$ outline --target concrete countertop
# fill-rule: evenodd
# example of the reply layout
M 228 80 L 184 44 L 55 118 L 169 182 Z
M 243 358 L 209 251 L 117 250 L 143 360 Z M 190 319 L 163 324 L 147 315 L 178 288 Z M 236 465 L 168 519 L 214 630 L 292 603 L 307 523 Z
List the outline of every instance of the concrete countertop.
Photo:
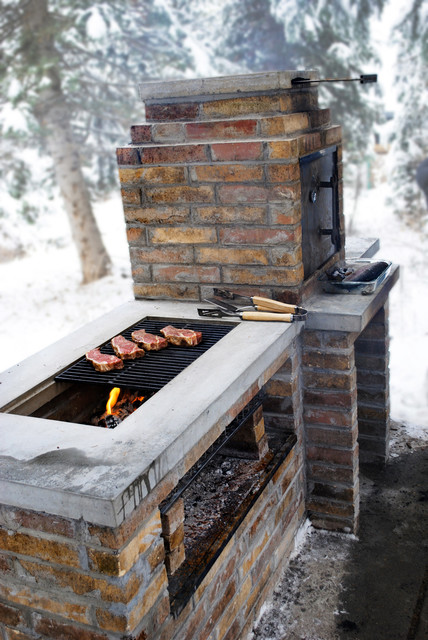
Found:
M 263 322 L 237 322 L 236 327 L 146 402 L 114 430 L 5 413 L 5 409 L 17 396 L 23 399 L 52 384 L 53 377 L 89 350 L 145 317 L 157 317 L 172 320 L 184 319 L 201 321 L 195 304 L 166 301 L 132 301 L 103 316 L 0 375 L 0 446 L 0 503 L 43 511 L 67 517 L 84 519 L 102 525 L 117 526 L 138 504 L 219 420 L 227 420 L 225 414 L 254 383 L 262 384 L 263 374 L 280 356 L 303 327 L 303 323 Z

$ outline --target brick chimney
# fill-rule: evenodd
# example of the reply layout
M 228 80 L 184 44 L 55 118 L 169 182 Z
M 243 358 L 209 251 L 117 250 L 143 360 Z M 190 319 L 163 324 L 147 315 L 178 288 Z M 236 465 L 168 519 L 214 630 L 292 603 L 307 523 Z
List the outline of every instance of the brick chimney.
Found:
M 338 213 L 341 237 L 343 232 L 341 169 L 341 126 L 331 126 L 329 109 L 319 109 L 317 85 L 292 86 L 294 77 L 317 78 L 315 71 L 283 71 L 229 77 L 146 83 L 140 87 L 146 110 L 146 122 L 131 126 L 131 144 L 116 150 L 136 298 L 173 299 L 198 301 L 211 294 L 213 286 L 223 286 L 246 293 L 257 293 L 280 300 L 298 303 L 314 288 L 321 270 L 317 267 L 309 276 L 305 275 L 302 254 L 302 209 L 301 158 L 334 147 L 338 169 Z M 344 253 L 333 249 L 321 265 L 323 271 Z

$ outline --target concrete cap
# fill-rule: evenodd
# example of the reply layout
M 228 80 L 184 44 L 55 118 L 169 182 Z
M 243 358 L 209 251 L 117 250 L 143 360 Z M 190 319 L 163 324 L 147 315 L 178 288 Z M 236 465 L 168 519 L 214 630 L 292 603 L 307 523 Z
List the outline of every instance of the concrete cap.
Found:
M 161 80 L 146 82 L 139 85 L 140 96 L 143 101 L 179 98 L 186 97 L 194 100 L 198 97 L 217 95 L 235 95 L 241 93 L 253 93 L 263 91 L 272 91 L 291 88 L 291 79 L 298 77 L 302 77 L 314 80 L 319 79 L 319 73 L 314 70 L 286 70 L 282 71 L 270 71 L 238 75 L 206 78 L 171 80 Z

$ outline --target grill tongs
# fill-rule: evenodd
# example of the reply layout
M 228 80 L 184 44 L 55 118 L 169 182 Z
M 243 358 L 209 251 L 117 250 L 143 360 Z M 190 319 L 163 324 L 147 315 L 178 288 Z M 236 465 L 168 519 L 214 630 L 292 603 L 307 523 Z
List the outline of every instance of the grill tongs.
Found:
M 237 316 L 244 320 L 261 321 L 280 321 L 287 322 L 302 321 L 306 319 L 307 313 L 305 309 L 284 303 L 278 302 L 267 298 L 255 297 L 251 298 L 252 305 L 242 306 L 235 305 L 216 297 L 204 299 L 204 301 L 214 305 L 214 308 L 198 308 L 198 315 L 206 317 L 214 317 Z

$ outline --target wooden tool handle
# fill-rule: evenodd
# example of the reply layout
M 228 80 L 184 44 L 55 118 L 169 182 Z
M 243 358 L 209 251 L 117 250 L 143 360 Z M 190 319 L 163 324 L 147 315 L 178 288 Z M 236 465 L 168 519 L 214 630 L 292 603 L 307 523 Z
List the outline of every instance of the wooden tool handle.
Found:
M 263 321 L 275 321 L 292 322 L 293 318 L 292 314 L 271 313 L 267 312 L 260 312 L 256 311 L 254 312 L 250 311 L 242 312 L 242 320 Z
M 292 305 L 261 297 L 255 296 L 252 299 L 253 304 L 257 306 L 260 310 L 267 311 L 279 312 L 288 313 L 295 313 L 296 309 L 295 305 Z

